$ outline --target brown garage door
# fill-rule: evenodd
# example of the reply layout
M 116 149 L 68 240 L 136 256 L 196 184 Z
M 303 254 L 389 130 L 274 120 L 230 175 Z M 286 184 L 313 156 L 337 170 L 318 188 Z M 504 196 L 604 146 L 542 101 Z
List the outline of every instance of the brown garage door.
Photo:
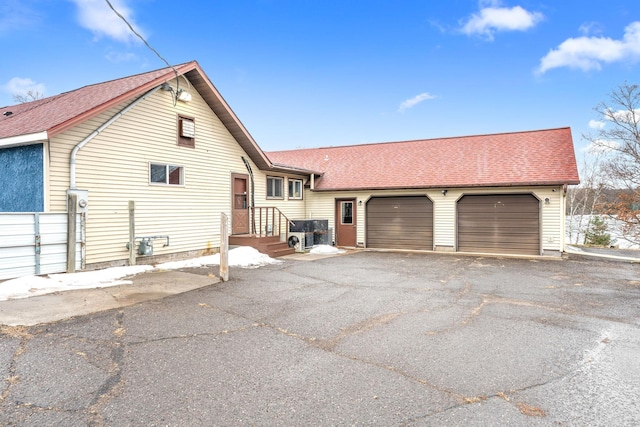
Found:
M 539 200 L 530 194 L 520 194 L 518 195 L 465 195 L 457 202 L 458 234 L 458 250 L 464 252 L 483 252 L 494 253 L 540 255 Z
M 433 203 L 425 196 L 407 196 L 405 197 L 374 197 L 367 202 L 366 215 L 367 247 L 371 248 L 416 249 L 433 250 Z

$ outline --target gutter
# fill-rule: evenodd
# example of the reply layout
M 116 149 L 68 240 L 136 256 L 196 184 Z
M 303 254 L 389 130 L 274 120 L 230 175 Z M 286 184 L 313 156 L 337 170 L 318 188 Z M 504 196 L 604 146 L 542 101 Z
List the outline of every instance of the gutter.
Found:
M 113 116 L 75 146 L 72 151 L 70 157 L 70 190 L 76 190 L 76 161 L 77 153 L 89 142 L 98 135 L 105 129 L 140 102 L 144 100 L 148 96 L 160 89 L 163 86 L 161 85 L 150 90 L 136 99 L 131 103 Z

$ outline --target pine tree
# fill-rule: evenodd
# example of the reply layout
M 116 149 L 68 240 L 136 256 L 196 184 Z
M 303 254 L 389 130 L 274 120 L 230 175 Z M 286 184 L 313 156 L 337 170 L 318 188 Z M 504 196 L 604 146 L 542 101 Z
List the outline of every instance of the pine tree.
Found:
M 615 241 L 611 239 L 611 235 L 607 232 L 608 228 L 607 224 L 601 217 L 596 215 L 597 216 L 592 217 L 589 224 L 589 228 L 585 235 L 585 244 L 590 245 L 597 246 L 610 247 Z

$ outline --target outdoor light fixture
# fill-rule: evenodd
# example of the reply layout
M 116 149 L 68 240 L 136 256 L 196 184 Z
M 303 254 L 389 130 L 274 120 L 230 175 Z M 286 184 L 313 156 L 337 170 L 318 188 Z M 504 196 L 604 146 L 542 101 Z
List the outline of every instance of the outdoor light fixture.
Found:
M 544 202 L 546 203 L 544 204 L 548 204 L 546 205 L 550 204 L 550 200 L 549 198 L 545 198 Z
M 363 203 L 361 199 L 358 203 L 359 206 L 362 206 Z
M 444 190 L 441 190 L 442 195 L 445 196 L 446 196 L 448 190 L 446 189 L 442 189 Z
M 192 97 L 190 93 L 182 89 L 178 91 L 177 99 L 183 102 L 188 102 L 192 100 Z

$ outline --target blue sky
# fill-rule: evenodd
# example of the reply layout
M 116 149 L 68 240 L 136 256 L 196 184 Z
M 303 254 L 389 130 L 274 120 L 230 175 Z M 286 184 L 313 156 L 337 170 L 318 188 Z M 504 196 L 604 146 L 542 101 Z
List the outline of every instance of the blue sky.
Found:
M 593 1 L 521 0 L 486 1 L 468 0 L 246 0 L 222 1 L 110 0 L 113 5 L 171 65 L 196 59 L 264 151 L 504 132 L 571 126 L 579 159 L 587 144 L 580 136 L 604 124 L 592 109 L 622 82 L 640 83 L 640 2 L 636 0 Z M 0 6 L 0 40 L 3 56 L 0 72 L 0 106 L 14 104 L 12 95 L 32 88 L 48 96 L 87 85 L 164 67 L 165 63 L 141 42 L 111 10 L 105 0 L 3 0 Z

